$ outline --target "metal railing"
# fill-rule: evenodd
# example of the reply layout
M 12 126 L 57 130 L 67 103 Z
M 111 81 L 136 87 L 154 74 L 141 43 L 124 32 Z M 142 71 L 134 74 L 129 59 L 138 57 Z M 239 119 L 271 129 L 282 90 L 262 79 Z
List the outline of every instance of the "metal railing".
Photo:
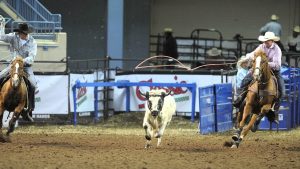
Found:
M 11 8 L 19 17 L 26 21 L 30 22 L 32 27 L 34 27 L 36 32 L 45 32 L 45 30 L 53 32 L 53 31 L 58 32 L 62 31 L 61 22 L 61 15 L 59 14 L 53 14 L 46 9 L 38 0 L 7 0 L 3 2 L 6 2 L 7 6 Z

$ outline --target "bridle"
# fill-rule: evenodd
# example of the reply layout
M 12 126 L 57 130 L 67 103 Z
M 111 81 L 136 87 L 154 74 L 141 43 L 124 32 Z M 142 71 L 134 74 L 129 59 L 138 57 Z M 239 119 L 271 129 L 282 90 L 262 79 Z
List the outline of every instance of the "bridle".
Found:
M 11 84 L 13 88 L 17 88 L 21 83 L 20 82 L 22 78 L 22 72 L 20 72 L 20 70 L 23 71 L 19 68 L 22 68 L 19 62 L 15 61 L 17 63 L 13 63 L 13 65 L 11 69 L 11 73 L 10 74 L 12 83 Z

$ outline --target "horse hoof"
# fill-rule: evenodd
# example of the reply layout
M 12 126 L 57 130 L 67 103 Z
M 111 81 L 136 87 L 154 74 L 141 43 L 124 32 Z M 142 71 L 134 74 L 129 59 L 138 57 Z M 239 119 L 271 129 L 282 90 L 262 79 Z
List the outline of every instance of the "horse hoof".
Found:
M 254 132 L 256 132 L 258 128 L 258 126 L 254 124 L 253 125 L 251 128 L 251 131 Z
M 149 149 L 151 147 L 150 144 L 146 144 L 145 147 L 145 149 Z

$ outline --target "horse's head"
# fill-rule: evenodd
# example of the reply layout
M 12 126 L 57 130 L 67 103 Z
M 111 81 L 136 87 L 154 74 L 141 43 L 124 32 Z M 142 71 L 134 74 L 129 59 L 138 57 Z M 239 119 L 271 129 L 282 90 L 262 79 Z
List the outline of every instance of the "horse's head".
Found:
M 12 62 L 11 67 L 10 74 L 12 85 L 15 88 L 19 86 L 21 79 L 24 75 L 24 65 L 23 58 L 21 57 L 16 57 Z
M 265 80 L 266 80 L 270 77 L 268 76 L 270 72 L 269 73 L 268 59 L 266 55 L 263 51 L 259 51 L 254 54 L 253 68 L 254 72 L 253 74 L 254 80 L 260 81 Z

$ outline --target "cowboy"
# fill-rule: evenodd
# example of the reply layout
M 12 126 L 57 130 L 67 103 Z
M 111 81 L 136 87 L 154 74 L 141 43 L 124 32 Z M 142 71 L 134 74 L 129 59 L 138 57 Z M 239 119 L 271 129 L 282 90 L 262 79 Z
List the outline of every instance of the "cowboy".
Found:
M 244 59 L 253 60 L 254 58 L 254 54 L 259 51 L 262 50 L 267 56 L 269 61 L 268 64 L 272 70 L 277 80 L 278 84 L 278 90 L 279 94 L 278 95 L 278 99 L 276 102 L 276 111 L 279 107 L 279 100 L 280 98 L 285 96 L 284 83 L 280 73 L 282 52 L 278 45 L 275 42 L 279 40 L 280 38 L 276 36 L 273 32 L 266 32 L 265 35 L 258 36 L 258 40 L 262 42 L 253 52 L 246 54 L 246 58 Z M 249 70 L 249 72 L 243 80 L 241 84 L 241 88 L 242 90 L 237 99 L 233 102 L 233 106 L 237 107 L 238 108 L 241 104 L 245 97 L 247 93 L 248 86 L 251 82 L 253 79 L 251 70 Z
M 242 81 L 248 73 L 249 69 L 249 63 L 247 58 L 246 60 L 246 56 L 242 56 L 237 63 L 237 68 L 238 72 L 237 70 L 236 81 L 236 85 L 238 89 L 240 89 Z
M 29 100 L 29 109 L 28 113 L 30 113 L 31 114 L 35 107 L 35 97 L 36 81 L 33 72 L 32 65 L 36 56 L 37 52 L 37 44 L 35 40 L 32 36 L 28 35 L 32 32 L 32 29 L 26 24 L 28 23 L 21 23 L 18 25 L 18 29 L 14 29 L 12 33 L 0 35 L 0 40 L 10 44 L 10 54 L 13 60 L 15 58 L 20 55 L 24 60 L 24 70 L 28 75 L 28 83 L 27 81 Z M 7 68 L 3 69 L 0 73 L 0 87 L 2 87 L 4 80 L 8 75 L 10 70 L 10 64 Z M 27 121 L 28 120 L 32 121 L 32 119 L 27 119 L 24 117 Z M 32 117 L 27 117 L 30 118 Z
M 270 20 L 269 22 L 264 25 L 264 26 L 260 28 L 260 34 L 263 35 L 267 32 L 273 32 L 275 35 L 276 36 L 280 38 L 281 37 L 282 31 L 282 27 L 280 23 L 278 22 L 279 18 L 276 14 L 272 14 L 274 15 L 271 15 Z M 284 47 L 280 41 L 280 39 L 277 41 L 276 42 L 278 46 L 279 46 L 282 51 L 285 51 Z

